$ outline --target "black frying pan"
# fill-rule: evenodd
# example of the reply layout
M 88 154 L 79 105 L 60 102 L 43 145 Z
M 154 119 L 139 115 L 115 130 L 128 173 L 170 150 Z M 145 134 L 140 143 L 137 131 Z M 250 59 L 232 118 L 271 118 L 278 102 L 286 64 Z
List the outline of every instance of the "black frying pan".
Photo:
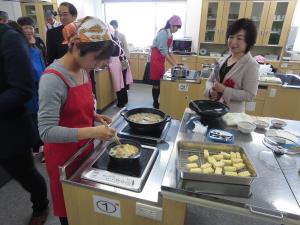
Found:
M 171 120 L 171 117 L 167 115 L 163 112 L 157 109 L 151 108 L 137 108 L 121 112 L 121 117 L 122 115 L 132 129 L 143 132 L 151 132 L 160 131 L 164 128 L 165 124 Z M 162 121 L 155 123 L 147 124 L 137 123 L 132 121 L 128 119 L 128 117 L 137 113 L 150 113 L 160 115 L 163 119 Z
M 194 100 L 189 103 L 189 108 L 196 112 L 199 115 L 204 118 L 209 119 L 214 119 L 220 117 L 224 115 L 230 111 L 229 107 L 224 104 L 221 103 L 216 101 L 206 100 Z
M 125 165 L 130 166 L 133 162 L 134 164 L 138 162 L 141 155 L 141 148 L 142 148 L 140 144 L 134 141 L 127 139 L 119 139 L 122 145 L 123 144 L 128 144 L 133 145 L 138 148 L 138 152 L 135 156 L 126 158 L 118 158 L 110 154 L 110 150 L 117 145 L 119 145 L 114 141 L 113 141 L 109 144 L 108 145 L 106 149 L 107 153 L 108 154 L 110 159 L 110 163 L 121 165 Z

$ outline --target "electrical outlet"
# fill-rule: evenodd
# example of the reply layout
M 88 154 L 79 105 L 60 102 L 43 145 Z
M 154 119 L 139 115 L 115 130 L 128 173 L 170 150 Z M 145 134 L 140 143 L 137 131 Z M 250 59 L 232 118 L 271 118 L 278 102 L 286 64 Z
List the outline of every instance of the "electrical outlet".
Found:
M 273 97 L 274 98 L 276 96 L 277 90 L 278 89 L 272 88 L 271 88 L 269 93 L 269 97 Z
M 154 206 L 148 205 L 141 203 L 137 202 L 136 205 L 136 215 L 142 216 L 148 218 L 159 221 L 162 221 L 162 208 Z

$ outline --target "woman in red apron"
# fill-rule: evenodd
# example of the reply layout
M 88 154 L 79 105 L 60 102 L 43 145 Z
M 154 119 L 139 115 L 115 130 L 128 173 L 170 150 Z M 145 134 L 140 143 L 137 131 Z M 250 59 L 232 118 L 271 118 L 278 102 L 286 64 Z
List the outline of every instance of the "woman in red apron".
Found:
M 112 44 L 111 37 L 106 25 L 101 20 L 91 17 L 86 17 L 80 20 L 65 26 L 63 31 L 65 40 L 69 46 L 68 52 L 61 58 L 53 62 L 45 71 L 41 79 L 39 96 L 40 100 L 39 119 L 39 128 L 41 136 L 45 144 L 44 150 L 46 165 L 50 181 L 50 186 L 54 215 L 59 217 L 62 225 L 68 224 L 61 183 L 59 176 L 59 166 L 63 165 L 78 149 L 87 143 L 89 139 L 93 138 L 107 140 L 114 136 L 115 130 L 104 125 L 98 126 L 93 126 L 94 120 L 103 124 L 112 122 L 110 118 L 96 114 L 94 111 L 94 106 L 91 83 L 87 71 L 107 64 L 112 52 Z M 88 154 L 94 146 L 90 145 L 84 154 Z
M 160 80 L 165 72 L 164 68 L 165 58 L 173 66 L 177 65 L 177 63 L 170 53 L 169 54 L 169 49 L 172 43 L 173 39 L 172 34 L 176 32 L 180 29 L 182 24 L 181 20 L 179 16 L 173 15 L 167 22 L 165 27 L 160 30 L 154 40 L 151 48 L 150 69 L 150 79 L 153 85 L 152 89 L 153 103 L 153 108 L 159 108 L 159 104 L 158 100 L 160 92 Z

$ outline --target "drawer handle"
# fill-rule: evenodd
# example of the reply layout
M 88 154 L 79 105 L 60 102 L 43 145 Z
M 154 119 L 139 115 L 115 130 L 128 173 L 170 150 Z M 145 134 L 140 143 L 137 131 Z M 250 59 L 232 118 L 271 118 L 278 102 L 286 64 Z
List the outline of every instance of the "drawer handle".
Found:
M 264 212 L 262 211 L 267 211 L 271 212 L 271 211 L 272 210 L 263 209 L 265 208 L 255 207 L 250 205 L 248 206 L 251 213 L 265 216 L 274 218 L 282 220 L 283 218 L 283 213 L 279 211 L 272 211 L 273 214 Z M 255 208 L 257 209 L 254 209 Z

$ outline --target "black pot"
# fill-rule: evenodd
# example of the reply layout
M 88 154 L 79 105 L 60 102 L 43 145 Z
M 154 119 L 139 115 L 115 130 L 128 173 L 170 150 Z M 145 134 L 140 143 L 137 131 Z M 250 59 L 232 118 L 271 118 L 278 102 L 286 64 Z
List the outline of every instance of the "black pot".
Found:
M 136 108 L 131 110 L 125 111 L 123 111 L 120 113 L 124 118 L 132 129 L 137 131 L 146 132 L 155 132 L 160 131 L 164 128 L 165 124 L 171 120 L 171 117 L 167 115 L 163 112 L 157 109 L 151 108 Z M 133 122 L 128 119 L 128 117 L 137 113 L 150 113 L 160 115 L 163 119 L 162 121 L 155 123 L 149 124 L 145 124 Z
M 114 141 L 112 141 L 106 148 L 107 154 L 108 154 L 110 159 L 110 163 L 125 166 L 130 166 L 133 164 L 139 163 L 139 161 L 141 154 L 141 150 L 142 148 L 140 144 L 134 141 L 127 139 L 119 139 L 122 145 L 123 144 L 128 144 L 136 146 L 138 148 L 138 152 L 134 157 L 126 158 L 119 158 L 115 157 L 110 154 L 110 150 L 117 145 L 119 145 Z
M 196 112 L 199 115 L 203 118 L 206 119 L 214 119 L 220 117 L 224 115 L 230 111 L 229 107 L 219 102 L 208 100 L 194 100 L 189 103 L 189 108 Z

